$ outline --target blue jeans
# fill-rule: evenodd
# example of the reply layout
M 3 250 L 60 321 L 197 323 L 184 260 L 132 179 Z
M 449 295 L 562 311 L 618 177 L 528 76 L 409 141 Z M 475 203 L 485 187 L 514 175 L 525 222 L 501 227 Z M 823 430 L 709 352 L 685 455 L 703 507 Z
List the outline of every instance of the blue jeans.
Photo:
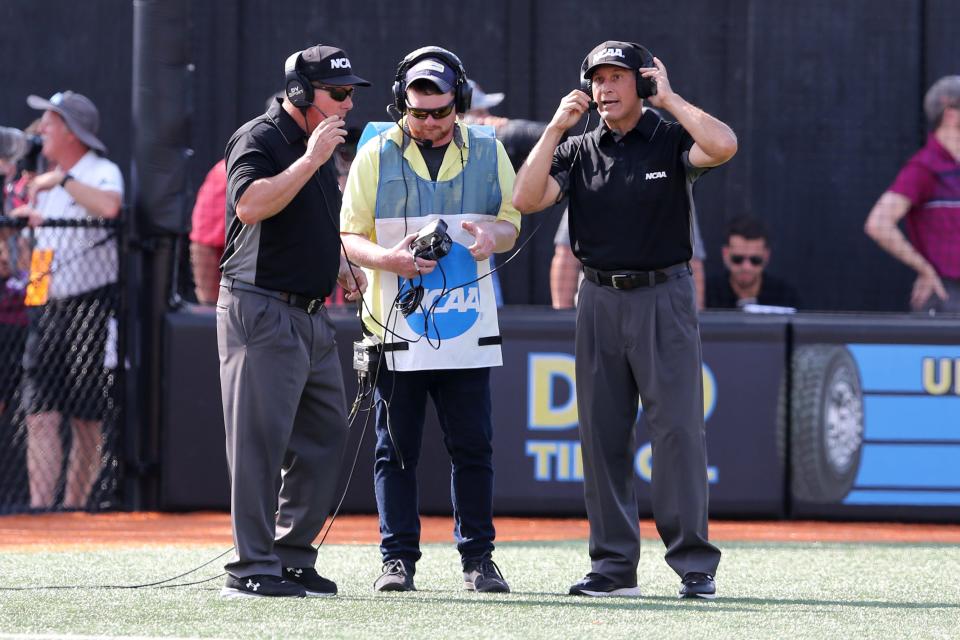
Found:
M 380 369 L 376 392 L 377 406 L 375 466 L 375 489 L 380 522 L 381 542 L 380 548 L 384 560 L 402 559 L 410 567 L 422 556 L 419 547 L 420 530 L 417 471 L 423 432 L 427 395 L 433 399 L 446 448 L 452 460 L 451 489 L 457 547 L 464 564 L 491 557 L 495 535 L 492 512 L 493 490 L 492 434 L 489 368 L 401 372 L 391 372 L 384 366 Z

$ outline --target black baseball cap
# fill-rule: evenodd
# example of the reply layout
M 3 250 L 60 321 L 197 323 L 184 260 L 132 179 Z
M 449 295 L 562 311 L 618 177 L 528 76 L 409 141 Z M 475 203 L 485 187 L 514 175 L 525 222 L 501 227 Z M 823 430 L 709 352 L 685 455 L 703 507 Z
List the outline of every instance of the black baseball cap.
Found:
M 589 81 L 594 70 L 601 65 L 612 65 L 634 70 L 640 69 L 644 65 L 639 51 L 633 43 L 619 41 L 606 41 L 593 48 L 585 59 L 582 66 L 583 78 Z
M 316 45 L 301 52 L 298 68 L 307 79 L 329 85 L 342 86 L 351 85 L 370 86 L 370 82 L 353 74 L 351 63 L 345 52 L 340 48 L 324 45 Z

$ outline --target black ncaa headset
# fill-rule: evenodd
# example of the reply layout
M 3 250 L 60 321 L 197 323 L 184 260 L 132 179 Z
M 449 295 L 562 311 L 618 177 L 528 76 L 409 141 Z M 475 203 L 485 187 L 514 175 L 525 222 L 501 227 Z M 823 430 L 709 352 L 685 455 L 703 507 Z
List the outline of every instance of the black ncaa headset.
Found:
M 638 97 L 645 99 L 656 94 L 656 84 L 653 79 L 642 77 L 639 72 L 639 69 L 634 69 L 636 80 L 636 89 Z M 636 43 L 625 42 L 638 52 L 641 58 L 640 67 L 655 67 L 652 53 L 644 47 Z M 592 98 L 592 79 L 585 76 L 589 66 L 589 54 L 584 58 L 581 68 L 581 90 L 588 94 Z
M 457 113 L 464 113 L 469 110 L 472 99 L 472 87 L 468 84 L 466 71 L 459 58 L 451 52 L 440 47 L 428 46 L 416 50 L 407 55 L 399 64 L 393 86 L 394 105 L 397 111 L 402 114 L 406 112 L 406 86 L 405 76 L 408 70 L 418 62 L 426 58 L 437 58 L 444 62 L 455 71 L 456 77 L 454 92 L 455 108 Z
M 309 80 L 297 68 L 297 64 L 303 51 L 297 51 L 289 56 L 286 61 L 284 67 L 285 79 L 285 94 L 287 98 L 293 106 L 302 109 L 308 109 L 313 102 L 314 98 L 314 88 Z

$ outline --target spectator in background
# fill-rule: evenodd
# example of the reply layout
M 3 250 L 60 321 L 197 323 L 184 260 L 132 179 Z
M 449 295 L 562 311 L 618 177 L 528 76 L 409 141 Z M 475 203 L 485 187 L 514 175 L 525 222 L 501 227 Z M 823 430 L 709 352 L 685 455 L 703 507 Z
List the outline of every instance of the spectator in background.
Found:
M 960 313 L 960 75 L 942 77 L 927 92 L 924 99 L 924 109 L 931 131 L 924 146 L 908 160 L 890 187 L 881 196 L 869 214 L 865 227 L 865 232 L 885 250 L 917 273 L 910 299 L 910 307 L 916 311 Z M 907 237 L 896 225 L 906 217 Z
M 728 223 L 726 231 L 726 243 L 722 249 L 723 261 L 728 273 L 710 279 L 707 284 L 706 299 L 706 308 L 741 308 L 748 304 L 756 304 L 797 308 L 798 304 L 796 292 L 789 284 L 763 271 L 771 259 L 767 232 L 762 222 L 750 216 L 739 216 Z
M 570 309 L 575 307 L 577 292 L 582 274 L 580 262 L 575 257 L 571 248 L 567 213 L 565 210 L 554 239 L 555 251 L 551 264 L 550 275 L 551 301 L 554 309 Z M 693 256 L 690 262 L 695 288 L 697 309 L 703 309 L 705 302 L 705 291 L 704 264 L 706 255 L 695 210 L 691 215 L 694 236 L 693 247 Z
M 190 234 L 190 256 L 197 301 L 201 304 L 211 305 L 216 303 L 219 293 L 219 283 L 221 275 L 219 264 L 223 254 L 225 243 L 226 161 L 220 160 L 210 169 L 198 192 L 192 214 L 192 226 Z
M 469 124 L 477 124 L 493 126 L 497 138 L 502 143 L 516 172 L 520 167 L 546 127 L 546 123 L 491 115 L 489 109 L 499 105 L 505 98 L 505 93 L 485 93 L 477 82 L 469 79 L 468 83 L 472 89 L 471 107 L 463 119 Z
M 10 239 L 5 238 L 0 233 L 0 416 L 4 413 L 18 388 L 22 366 L 21 361 L 26 338 L 28 319 L 24 300 L 26 283 L 26 273 L 18 272 L 10 250 Z
M 554 238 L 555 251 L 551 263 L 549 276 L 552 308 L 557 309 L 573 309 L 576 305 L 577 291 L 582 273 L 581 265 L 573 253 L 570 243 L 568 220 L 568 212 L 564 211 Z
M 489 109 L 500 105 L 506 96 L 502 92 L 486 93 L 477 82 L 471 79 L 468 83 L 472 91 L 471 106 L 463 118 L 466 123 L 485 125 L 493 127 L 497 138 L 503 146 L 515 171 L 519 169 L 546 127 L 546 123 L 528 120 L 508 118 L 490 114 Z M 492 280 L 498 308 L 504 304 L 498 272 L 494 270 Z M 495 267 L 497 256 L 491 256 L 491 268 Z M 517 242 L 523 243 L 523 236 Z M 552 205 L 558 207 L 564 205 Z
M 103 462 L 103 417 L 108 404 L 111 368 L 117 365 L 109 360 L 116 336 L 113 309 L 117 295 L 118 258 L 117 245 L 106 228 L 37 228 L 28 299 L 33 305 L 24 357 L 23 403 L 27 413 L 27 461 L 32 508 L 51 508 L 55 502 L 63 460 L 60 426 L 63 417 L 70 417 L 71 435 L 63 503 L 65 508 L 84 509 Z M 11 216 L 27 218 L 31 226 L 38 227 L 47 219 L 114 219 L 120 215 L 124 181 L 117 165 L 103 157 L 107 149 L 97 136 L 100 119 L 96 106 L 84 95 L 65 91 L 46 100 L 32 94 L 27 100 L 29 107 L 42 111 L 40 132 L 50 169 L 34 177 L 27 186 L 30 202 L 15 209 Z

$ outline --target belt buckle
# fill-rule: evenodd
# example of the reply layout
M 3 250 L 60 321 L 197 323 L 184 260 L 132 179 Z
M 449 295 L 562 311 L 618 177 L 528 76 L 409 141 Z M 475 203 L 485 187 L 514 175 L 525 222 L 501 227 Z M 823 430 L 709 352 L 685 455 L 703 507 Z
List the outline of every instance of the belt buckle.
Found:
M 615 289 L 620 290 L 629 288 L 625 285 L 629 282 L 630 276 L 626 274 L 612 274 L 611 277 L 611 286 Z
M 319 308 L 322 304 L 322 301 L 318 298 L 314 298 L 309 301 L 306 308 L 306 312 L 310 315 L 314 314 Z

